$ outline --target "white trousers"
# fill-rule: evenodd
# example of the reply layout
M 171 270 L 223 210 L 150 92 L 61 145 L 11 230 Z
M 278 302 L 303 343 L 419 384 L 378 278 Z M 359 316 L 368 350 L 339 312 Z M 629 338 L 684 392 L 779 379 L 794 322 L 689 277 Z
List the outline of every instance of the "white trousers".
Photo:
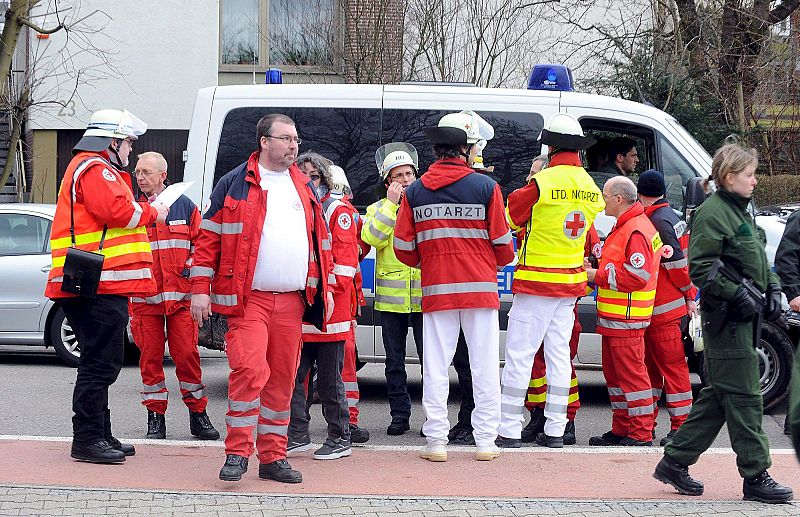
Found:
M 546 419 L 544 430 L 547 436 L 562 437 L 567 421 L 566 417 L 571 379 L 570 349 L 569 343 L 574 323 L 574 306 L 577 298 L 555 298 L 524 294 L 515 294 L 509 317 L 505 348 L 505 363 L 502 374 L 501 403 L 501 422 L 498 429 L 499 435 L 509 438 L 520 438 L 525 409 L 524 404 L 530 380 L 534 357 L 543 342 L 548 387 L 544 412 Z
M 423 393 L 422 404 L 427 419 L 422 428 L 429 445 L 445 445 L 448 441 L 449 424 L 447 403 L 449 390 L 449 367 L 455 354 L 460 328 L 464 333 L 468 349 L 475 405 L 471 419 L 476 446 L 490 446 L 494 444 L 500 419 L 499 338 L 498 310 L 494 309 L 465 309 L 423 313 Z

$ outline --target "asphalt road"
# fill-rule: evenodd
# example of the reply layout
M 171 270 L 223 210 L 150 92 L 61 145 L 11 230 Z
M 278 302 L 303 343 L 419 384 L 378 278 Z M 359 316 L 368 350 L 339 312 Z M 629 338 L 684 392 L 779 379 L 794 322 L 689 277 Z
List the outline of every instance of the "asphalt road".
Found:
M 53 352 L 42 348 L 0 346 L 0 434 L 71 437 L 71 399 L 75 378 L 75 370 L 62 365 Z M 387 436 L 386 427 L 390 422 L 382 364 L 368 364 L 358 373 L 361 392 L 360 425 L 371 432 L 371 445 L 425 445 L 419 433 L 424 418 L 420 402 L 422 389 L 419 365 L 408 366 L 412 409 L 412 430 L 401 437 Z M 137 365 L 126 365 L 110 392 L 114 434 L 120 438 L 143 438 L 146 431 L 146 412 L 140 401 L 139 391 L 141 382 Z M 598 371 L 579 371 L 578 375 L 582 407 L 576 418 L 578 447 L 588 447 L 588 437 L 610 430 L 611 412 L 602 374 Z M 227 408 L 227 361 L 222 353 L 203 350 L 202 357 L 203 375 L 209 402 L 208 412 L 212 421 L 224 436 L 224 415 Z M 167 438 L 177 440 L 192 439 L 189 431 L 187 410 L 180 399 L 173 364 L 168 358 L 165 362 L 166 381 L 171 394 L 167 418 Z M 791 448 L 790 441 L 782 432 L 785 415 L 785 406 L 765 416 L 763 422 L 771 448 Z M 325 438 L 325 426 L 319 404 L 312 408 L 312 441 L 320 444 Z M 455 372 L 451 369 L 450 425 L 456 422 L 459 400 Z M 666 411 L 661 410 L 658 419 L 658 439 L 670 428 Z M 713 446 L 730 447 L 727 433 L 724 428 Z M 699 388 L 697 376 L 693 376 L 695 389 Z

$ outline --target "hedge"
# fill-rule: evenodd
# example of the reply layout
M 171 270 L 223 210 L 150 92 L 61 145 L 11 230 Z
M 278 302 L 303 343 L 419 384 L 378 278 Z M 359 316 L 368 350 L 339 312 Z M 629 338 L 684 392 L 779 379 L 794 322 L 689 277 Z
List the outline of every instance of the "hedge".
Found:
M 758 183 L 755 189 L 754 195 L 757 206 L 761 207 L 788 202 L 795 202 L 800 201 L 800 175 L 795 175 L 783 174 L 785 175 L 763 176 L 757 176 Z

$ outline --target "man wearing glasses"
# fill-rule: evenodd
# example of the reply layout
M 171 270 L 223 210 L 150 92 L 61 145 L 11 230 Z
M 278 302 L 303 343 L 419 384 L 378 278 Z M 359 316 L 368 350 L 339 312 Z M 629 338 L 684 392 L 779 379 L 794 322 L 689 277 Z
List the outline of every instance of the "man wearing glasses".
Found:
M 332 286 L 328 283 L 333 271 L 330 236 L 313 185 L 294 163 L 300 142 L 294 122 L 283 114 L 271 114 L 260 119 L 257 125 L 258 150 L 252 153 L 248 160 L 222 178 L 212 193 L 211 204 L 201 224 L 191 271 L 193 319 L 201 325 L 213 311 L 228 315 L 227 355 L 231 372 L 229 376 L 229 407 L 226 417 L 226 461 L 219 474 L 221 480 L 238 482 L 247 470 L 249 457 L 257 448 L 259 461 L 259 478 L 299 484 L 303 476 L 286 462 L 287 434 L 290 417 L 290 401 L 300 354 L 302 323 L 305 311 L 319 316 L 315 322 L 323 332 L 333 310 Z M 254 427 L 257 434 L 255 449 L 252 438 Z M 322 305 L 325 310 L 320 313 L 313 310 Z

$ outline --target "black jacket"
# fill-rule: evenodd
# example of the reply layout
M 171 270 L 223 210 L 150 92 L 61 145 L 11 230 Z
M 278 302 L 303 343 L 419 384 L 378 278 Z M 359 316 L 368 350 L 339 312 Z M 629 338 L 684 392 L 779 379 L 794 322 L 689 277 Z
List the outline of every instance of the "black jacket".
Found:
M 800 210 L 797 211 L 788 218 L 782 238 L 776 252 L 775 261 L 775 269 L 780 278 L 783 291 L 786 295 L 789 301 L 800 295 Z

